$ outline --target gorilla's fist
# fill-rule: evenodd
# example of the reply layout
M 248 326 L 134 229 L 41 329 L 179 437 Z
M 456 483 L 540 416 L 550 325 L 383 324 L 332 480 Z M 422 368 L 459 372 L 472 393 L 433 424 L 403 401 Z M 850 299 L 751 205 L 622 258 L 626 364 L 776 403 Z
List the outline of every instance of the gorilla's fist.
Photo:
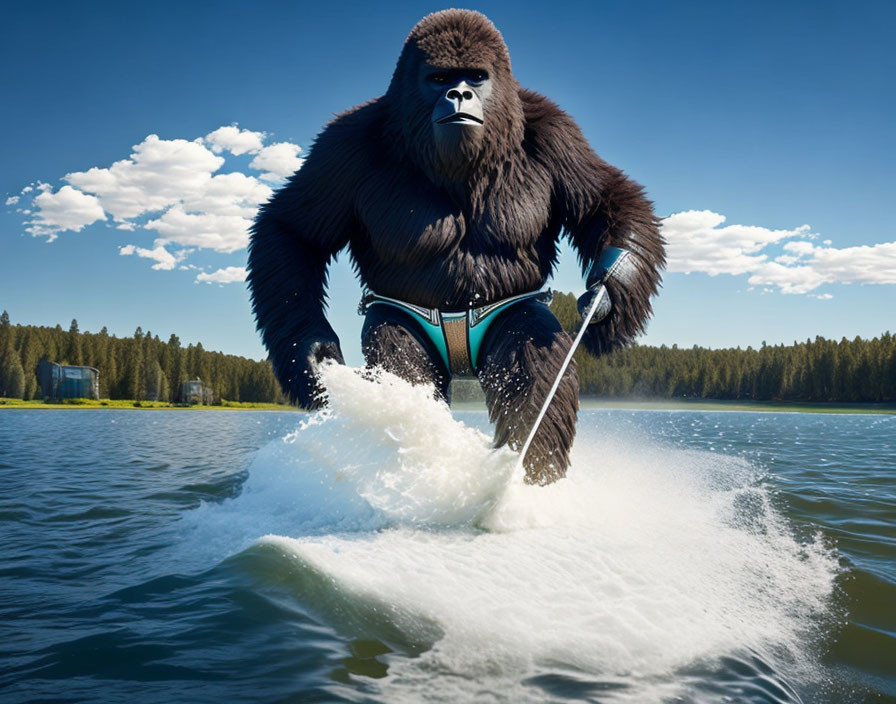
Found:
M 319 369 L 321 364 L 329 359 L 344 365 L 344 359 L 337 339 L 322 339 L 316 338 L 294 344 L 295 355 L 290 362 L 291 366 L 288 378 L 288 389 L 290 397 L 302 407 L 309 410 L 313 410 L 325 406 L 324 391 L 319 379 Z
M 590 325 L 598 324 L 608 316 L 612 308 L 612 303 L 604 285 L 599 284 L 589 289 L 577 299 L 577 307 L 580 316 L 584 319 L 590 308 L 594 303 L 596 297 L 600 297 L 597 301 L 597 307 L 590 321 Z

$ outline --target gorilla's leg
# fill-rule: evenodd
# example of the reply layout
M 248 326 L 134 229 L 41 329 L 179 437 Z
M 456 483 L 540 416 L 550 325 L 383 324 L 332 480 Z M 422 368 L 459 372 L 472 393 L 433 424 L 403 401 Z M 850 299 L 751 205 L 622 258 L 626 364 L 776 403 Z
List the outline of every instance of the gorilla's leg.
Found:
M 362 331 L 362 350 L 369 367 L 380 367 L 414 384 L 434 384 L 437 398 L 448 400 L 450 377 L 432 344 L 410 316 L 386 305 L 372 305 L 367 313 Z
M 513 307 L 494 321 L 483 343 L 478 362 L 480 382 L 485 393 L 490 420 L 496 424 L 495 446 L 507 445 L 518 451 L 522 448 L 573 341 L 545 305 L 532 301 L 526 301 Z M 547 484 L 565 476 L 569 461 L 569 452 L 574 438 L 578 405 L 578 381 L 574 360 L 567 369 L 550 406 L 529 449 L 525 462 L 526 480 L 531 483 Z

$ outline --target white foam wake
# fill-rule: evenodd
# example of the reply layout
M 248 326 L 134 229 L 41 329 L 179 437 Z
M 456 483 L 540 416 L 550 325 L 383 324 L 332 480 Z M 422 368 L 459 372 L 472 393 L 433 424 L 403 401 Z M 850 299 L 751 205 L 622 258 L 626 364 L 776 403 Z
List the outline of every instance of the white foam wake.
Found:
M 387 374 L 372 382 L 341 366 L 324 371 L 331 407 L 258 455 L 240 498 L 207 512 L 204 520 L 266 534 L 260 545 L 285 556 L 284 567 L 296 577 L 297 598 L 354 637 L 377 637 L 425 654 L 414 659 L 395 659 L 385 684 L 391 701 L 444 692 L 445 700 L 493 690 L 497 699 L 524 699 L 534 695 L 520 684 L 527 674 L 558 668 L 626 682 L 638 702 L 660 698 L 664 672 L 733 652 L 788 653 L 795 658 L 804 649 L 807 627 L 826 606 L 836 565 L 822 546 L 798 544 L 771 505 L 754 469 L 742 459 L 653 445 L 642 438 L 606 436 L 599 424 L 601 413 L 583 414 L 568 478 L 548 487 L 528 487 L 514 471 L 516 456 L 492 450 L 488 436 L 453 419 L 447 406 L 433 400 L 429 389 L 409 385 Z

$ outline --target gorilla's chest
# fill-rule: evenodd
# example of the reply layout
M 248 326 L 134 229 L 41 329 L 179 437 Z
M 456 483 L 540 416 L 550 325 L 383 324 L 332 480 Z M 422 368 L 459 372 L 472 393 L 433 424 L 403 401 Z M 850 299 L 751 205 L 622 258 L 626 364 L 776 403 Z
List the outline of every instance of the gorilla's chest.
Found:
M 518 182 L 514 188 L 490 184 L 485 189 L 478 207 L 460 204 L 447 193 L 426 181 L 394 173 L 389 177 L 372 179 L 361 191 L 358 206 L 359 223 L 370 247 L 381 262 L 420 264 L 441 260 L 494 255 L 509 258 L 534 256 L 536 244 L 547 228 L 550 217 L 550 190 L 534 182 Z

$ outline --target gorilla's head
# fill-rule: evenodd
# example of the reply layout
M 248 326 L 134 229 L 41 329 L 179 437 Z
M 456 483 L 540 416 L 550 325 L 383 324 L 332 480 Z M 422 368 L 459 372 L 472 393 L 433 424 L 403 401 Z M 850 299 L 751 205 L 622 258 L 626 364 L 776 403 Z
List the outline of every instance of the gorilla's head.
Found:
M 407 39 L 385 98 L 391 113 L 390 131 L 399 139 L 410 158 L 437 184 L 456 183 L 479 171 L 482 165 L 502 163 L 500 156 L 522 143 L 523 119 L 518 85 L 512 74 L 508 51 L 500 33 L 486 17 L 478 12 L 462 10 L 446 10 L 428 15 L 414 27 Z

